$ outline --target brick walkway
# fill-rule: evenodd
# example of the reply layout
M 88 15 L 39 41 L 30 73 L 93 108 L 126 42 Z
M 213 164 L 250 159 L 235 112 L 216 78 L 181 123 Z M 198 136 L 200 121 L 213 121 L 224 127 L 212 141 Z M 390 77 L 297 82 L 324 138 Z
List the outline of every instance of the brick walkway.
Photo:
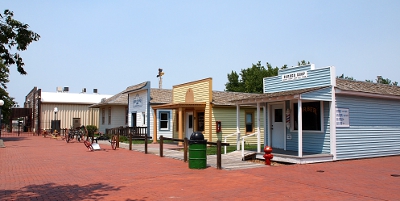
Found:
M 390 176 L 393 174 L 400 175 L 400 156 L 378 158 L 303 165 L 293 165 L 270 167 L 265 166 L 258 168 L 239 170 L 218 170 L 212 167 L 201 170 L 193 170 L 188 168 L 188 164 L 182 161 L 150 154 L 122 149 L 112 150 L 110 146 L 101 145 L 101 150 L 92 152 L 88 151 L 82 143 L 74 142 L 68 144 L 64 141 L 36 136 L 25 137 L 3 137 L 5 148 L 0 148 L 0 200 L 141 200 L 265 200 L 269 199 L 278 200 L 400 200 L 400 177 Z

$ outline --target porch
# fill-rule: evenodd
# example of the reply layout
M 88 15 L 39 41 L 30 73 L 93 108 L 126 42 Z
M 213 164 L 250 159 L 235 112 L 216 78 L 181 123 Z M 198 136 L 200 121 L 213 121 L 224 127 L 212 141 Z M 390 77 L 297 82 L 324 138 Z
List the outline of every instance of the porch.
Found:
M 273 147 L 272 155 L 273 153 L 273 158 L 271 161 L 287 163 L 300 164 L 316 163 L 333 161 L 333 155 L 328 153 L 322 153 L 318 154 L 312 153 L 303 152 L 302 157 L 299 157 L 297 151 L 292 151 L 274 148 Z M 265 153 L 260 153 L 252 152 L 256 154 L 255 155 L 256 159 L 264 160 L 263 156 L 264 154 Z

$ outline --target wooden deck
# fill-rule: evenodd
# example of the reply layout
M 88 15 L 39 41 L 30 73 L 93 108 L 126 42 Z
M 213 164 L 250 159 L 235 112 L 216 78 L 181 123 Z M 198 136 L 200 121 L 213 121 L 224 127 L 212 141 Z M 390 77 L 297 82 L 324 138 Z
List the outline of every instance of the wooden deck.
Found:
M 273 157 L 272 161 L 287 163 L 300 164 L 315 163 L 333 161 L 333 155 L 326 153 L 319 154 L 303 152 L 303 156 L 301 157 L 298 156 L 298 152 L 296 151 L 292 151 L 274 148 L 273 147 L 272 155 L 273 153 Z M 263 154 L 265 153 L 257 153 L 256 158 L 259 159 L 263 159 Z
M 249 161 L 242 161 L 241 151 L 235 151 L 227 154 L 222 154 L 221 158 L 222 160 L 221 165 L 223 169 L 228 170 L 232 170 L 252 168 L 257 168 L 268 167 L 265 165 L 260 163 L 256 163 Z M 166 157 L 175 159 L 184 161 L 184 156 L 182 147 L 180 147 L 174 144 L 164 144 L 163 154 L 165 158 Z M 217 168 L 217 155 L 207 155 L 207 166 Z M 152 154 L 159 155 L 160 150 L 159 149 L 159 144 L 148 144 L 148 154 Z M 132 150 L 142 152 L 144 152 L 144 144 L 132 144 Z M 108 146 L 111 144 L 107 141 L 99 141 L 100 146 Z M 124 143 L 120 143 L 120 148 L 129 149 L 129 145 Z

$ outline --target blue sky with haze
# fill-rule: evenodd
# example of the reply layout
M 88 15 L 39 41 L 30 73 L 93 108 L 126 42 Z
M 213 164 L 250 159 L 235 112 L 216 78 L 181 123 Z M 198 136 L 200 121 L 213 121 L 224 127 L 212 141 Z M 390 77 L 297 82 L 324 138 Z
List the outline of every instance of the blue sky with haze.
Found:
M 251 67 L 252 63 L 261 61 L 264 66 L 268 62 L 274 66 L 295 66 L 300 59 L 314 63 L 316 67 L 335 66 L 337 75 L 345 74 L 359 80 L 375 80 L 377 75 L 396 81 L 400 81 L 400 72 L 397 68 L 400 62 L 400 0 L 373 0 L 327 1 L 323 0 L 287 1 L 239 1 L 235 0 L 201 1 L 166 0 L 160 1 L 135 1 L 131 0 L 99 1 L 84 0 L 58 1 L 43 0 L 41 1 L 1 0 L 1 12 L 8 8 L 14 12 L 14 18 L 30 25 L 30 29 L 41 35 L 41 40 L 32 43 L 22 54 L 28 75 L 18 75 L 15 65 L 11 67 L 10 83 L 7 84 L 9 94 L 22 106 L 26 96 L 35 85 L 47 92 L 55 92 L 57 86 L 68 86 L 71 93 L 79 93 L 85 87 L 90 94 L 94 88 L 100 93 L 112 95 L 123 91 L 126 87 L 150 80 L 153 88 L 158 88 L 157 69 L 162 68 L 165 73 L 163 77 L 163 88 L 171 88 L 175 85 L 209 77 L 213 77 L 213 89 L 224 91 L 228 73 Z

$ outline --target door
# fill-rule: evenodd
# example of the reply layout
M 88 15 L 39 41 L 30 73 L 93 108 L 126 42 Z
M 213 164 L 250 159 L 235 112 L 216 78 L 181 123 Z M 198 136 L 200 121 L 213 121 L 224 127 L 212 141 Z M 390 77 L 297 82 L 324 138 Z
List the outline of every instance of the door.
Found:
M 76 129 L 77 127 L 81 127 L 81 119 L 79 118 L 73 118 L 73 129 Z
M 136 127 L 137 125 L 137 113 L 132 113 L 132 114 L 131 118 L 132 116 L 131 120 L 132 119 L 131 123 L 131 127 Z
M 193 112 L 187 112 L 185 116 L 186 116 L 185 121 L 185 130 L 186 136 L 189 140 L 190 138 L 190 137 L 193 132 Z
M 285 149 L 284 148 L 284 121 L 283 116 L 284 118 L 283 111 L 283 105 L 279 104 L 280 105 L 272 105 L 271 108 L 271 117 L 272 115 L 271 122 L 272 120 L 271 125 L 271 144 L 273 148 Z

